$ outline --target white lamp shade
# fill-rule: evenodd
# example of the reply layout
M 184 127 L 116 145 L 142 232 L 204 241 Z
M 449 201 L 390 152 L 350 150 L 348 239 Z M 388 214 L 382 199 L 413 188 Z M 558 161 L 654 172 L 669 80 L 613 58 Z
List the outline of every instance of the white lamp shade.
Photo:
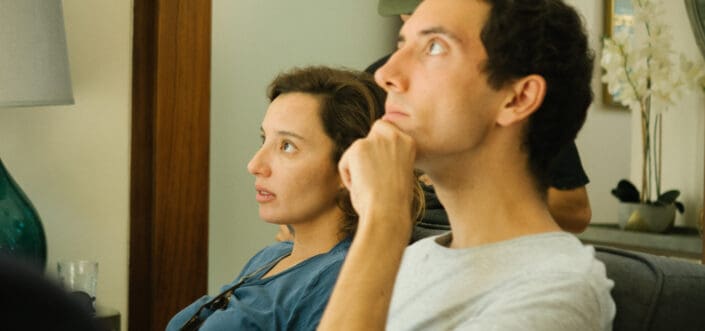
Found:
M 61 0 L 0 0 L 0 107 L 35 106 L 70 104 L 74 103 L 71 83 Z

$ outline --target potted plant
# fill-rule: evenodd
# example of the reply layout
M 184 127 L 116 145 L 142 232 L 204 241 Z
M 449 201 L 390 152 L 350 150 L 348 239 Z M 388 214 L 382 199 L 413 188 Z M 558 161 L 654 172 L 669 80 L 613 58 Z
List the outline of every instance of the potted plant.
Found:
M 678 67 L 672 59 L 674 52 L 671 47 L 671 37 L 668 27 L 659 20 L 658 13 L 663 12 L 657 0 L 631 0 L 634 11 L 633 29 L 646 32 L 642 42 L 636 43 L 631 32 L 625 29 L 616 32 L 613 37 L 603 37 L 601 65 L 604 70 L 602 78 L 614 100 L 640 114 L 641 130 L 641 190 L 627 180 L 621 180 L 612 192 L 621 202 L 619 213 L 619 224 L 623 229 L 656 232 L 663 232 L 673 224 L 676 208 L 679 212 L 684 213 L 684 205 L 677 201 L 679 190 L 662 191 L 661 183 L 662 163 L 661 152 L 663 112 L 677 100 L 685 86 L 703 81 L 703 67 L 688 61 L 681 53 Z

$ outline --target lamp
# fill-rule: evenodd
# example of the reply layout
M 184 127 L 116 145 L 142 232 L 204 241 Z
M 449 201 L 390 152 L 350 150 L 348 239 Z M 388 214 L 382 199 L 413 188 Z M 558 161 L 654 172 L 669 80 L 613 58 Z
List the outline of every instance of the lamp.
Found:
M 0 108 L 74 104 L 71 84 L 61 1 L 33 0 L 0 0 Z M 28 259 L 43 269 L 46 264 L 46 243 L 44 231 L 39 217 L 31 202 L 10 175 L 0 159 L 0 251 Z

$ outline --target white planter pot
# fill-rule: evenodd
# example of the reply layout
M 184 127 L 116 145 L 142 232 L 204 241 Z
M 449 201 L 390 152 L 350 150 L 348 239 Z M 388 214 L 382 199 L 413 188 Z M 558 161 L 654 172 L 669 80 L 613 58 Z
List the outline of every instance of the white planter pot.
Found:
M 662 206 L 638 203 L 628 203 L 620 202 L 618 212 L 619 227 L 625 230 L 660 233 L 666 231 L 673 225 L 675 218 L 675 213 L 676 209 L 674 204 Z

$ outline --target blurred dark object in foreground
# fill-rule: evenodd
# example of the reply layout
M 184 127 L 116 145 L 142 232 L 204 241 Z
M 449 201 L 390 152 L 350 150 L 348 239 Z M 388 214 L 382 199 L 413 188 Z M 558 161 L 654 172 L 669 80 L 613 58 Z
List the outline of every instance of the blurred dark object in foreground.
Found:
M 3 331 L 36 330 L 79 331 L 95 331 L 100 330 L 90 311 L 86 311 L 84 306 L 69 295 L 55 282 L 46 278 L 33 266 L 14 257 L 4 254 L 0 254 L 0 315 L 0 327 Z

